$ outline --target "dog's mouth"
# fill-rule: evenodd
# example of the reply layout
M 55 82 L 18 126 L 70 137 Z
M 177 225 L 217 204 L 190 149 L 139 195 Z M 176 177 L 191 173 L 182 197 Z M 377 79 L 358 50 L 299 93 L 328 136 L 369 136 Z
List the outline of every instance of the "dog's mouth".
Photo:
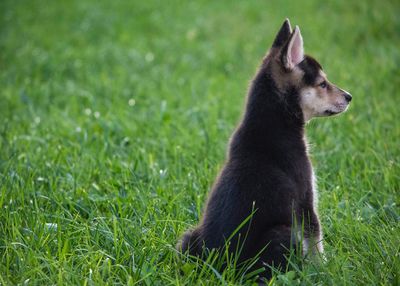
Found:
M 324 115 L 328 116 L 332 116 L 343 112 L 347 110 L 348 105 L 340 104 L 336 105 L 335 106 L 335 110 L 329 109 L 325 110 Z
M 327 110 L 323 113 L 325 113 L 325 115 L 330 116 L 340 113 L 339 111 Z

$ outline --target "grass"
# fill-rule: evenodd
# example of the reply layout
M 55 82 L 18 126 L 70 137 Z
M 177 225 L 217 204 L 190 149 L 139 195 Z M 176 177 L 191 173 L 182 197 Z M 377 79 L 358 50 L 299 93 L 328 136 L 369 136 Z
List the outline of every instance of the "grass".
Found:
M 399 95 L 400 77 L 400 35 L 399 2 L 386 0 L 370 1 L 232 1 L 17 1 L 3 0 L 0 6 L 0 285 L 36 285 L 65 284 L 192 285 L 253 284 L 230 269 L 221 274 L 210 264 L 177 259 L 174 246 L 180 234 L 198 221 L 210 186 L 223 162 L 228 139 L 240 117 L 248 83 L 284 18 L 289 16 L 292 23 L 301 26 L 307 52 L 319 59 L 333 82 L 350 91 L 354 97 L 350 110 L 340 117 L 312 121 L 307 130 L 317 174 L 320 197 L 319 210 L 324 231 L 327 262 L 321 264 L 305 263 L 303 269 L 276 275 L 270 284 L 285 285 L 400 285 L 400 147 Z

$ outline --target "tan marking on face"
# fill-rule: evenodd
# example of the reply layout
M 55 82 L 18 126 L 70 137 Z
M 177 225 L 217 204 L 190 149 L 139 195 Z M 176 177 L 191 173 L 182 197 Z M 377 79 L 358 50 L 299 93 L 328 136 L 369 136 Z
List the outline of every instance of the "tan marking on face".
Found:
M 344 91 L 332 84 L 328 81 L 325 74 L 321 70 L 319 77 L 316 82 L 316 85 L 312 86 L 308 86 L 301 89 L 300 96 L 301 96 L 300 103 L 303 112 L 304 120 L 308 121 L 314 117 L 320 117 L 334 115 L 342 112 L 346 110 L 348 106 L 348 102 L 346 100 L 344 96 Z M 326 81 L 328 87 L 324 88 L 319 85 L 324 81 Z

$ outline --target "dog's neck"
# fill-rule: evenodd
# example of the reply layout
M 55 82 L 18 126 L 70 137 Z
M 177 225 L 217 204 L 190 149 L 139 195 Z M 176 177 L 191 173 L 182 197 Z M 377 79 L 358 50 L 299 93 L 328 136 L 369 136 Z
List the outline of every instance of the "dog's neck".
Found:
M 266 68 L 261 68 L 254 79 L 252 83 L 249 91 L 245 113 L 243 119 L 231 141 L 231 155 L 236 155 L 235 153 L 247 153 L 261 154 L 267 152 L 273 152 L 281 149 L 281 145 L 288 146 L 293 146 L 294 150 L 306 150 L 304 139 L 304 118 L 294 89 L 283 92 L 279 91 L 271 76 Z

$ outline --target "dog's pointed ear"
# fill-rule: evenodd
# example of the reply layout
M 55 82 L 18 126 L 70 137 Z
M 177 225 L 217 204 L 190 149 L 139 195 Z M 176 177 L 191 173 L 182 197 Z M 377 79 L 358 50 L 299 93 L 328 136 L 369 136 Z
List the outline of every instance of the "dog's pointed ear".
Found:
M 293 69 L 293 68 L 301 62 L 304 58 L 303 40 L 298 26 L 296 26 L 294 31 L 291 35 L 290 38 L 283 48 L 281 54 L 281 61 L 285 68 L 289 70 Z
M 288 40 L 289 39 L 291 34 L 292 34 L 292 30 L 289 19 L 287 18 L 286 18 L 281 27 L 277 35 L 276 36 L 272 46 L 272 48 L 279 48 L 283 46 Z

